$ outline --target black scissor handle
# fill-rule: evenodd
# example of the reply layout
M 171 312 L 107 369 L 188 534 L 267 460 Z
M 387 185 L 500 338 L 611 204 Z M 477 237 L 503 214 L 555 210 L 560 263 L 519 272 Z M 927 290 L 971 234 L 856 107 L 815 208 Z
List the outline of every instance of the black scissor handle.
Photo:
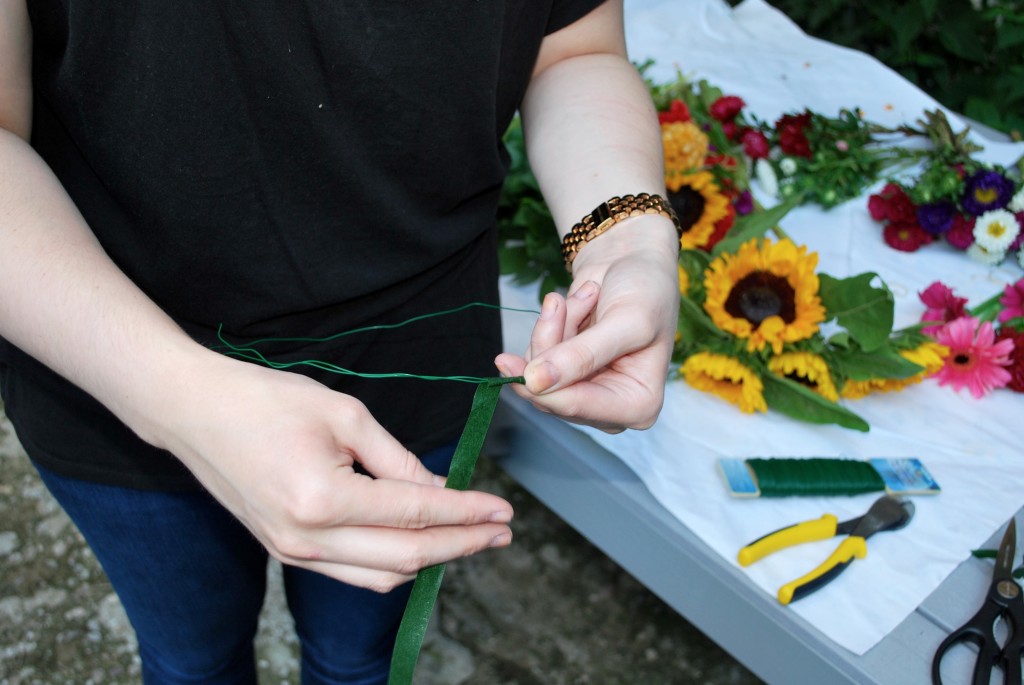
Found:
M 1020 640 L 1016 640 L 1014 649 L 1009 645 L 1005 645 L 1003 649 L 1002 664 L 1004 675 L 1004 683 L 1017 685 L 1022 682 L 1021 656 L 1024 651 L 1024 645 Z
M 948 635 L 938 647 L 932 662 L 932 685 L 943 685 L 940 669 L 943 657 L 955 645 L 963 643 L 972 643 L 979 648 L 970 685 L 990 685 L 992 668 L 999 666 L 1004 669 L 1004 682 L 1008 685 L 1020 685 L 1020 659 L 1017 659 L 1016 668 L 1017 676 L 1015 680 L 1009 680 L 1009 664 L 1005 663 L 1003 648 L 997 642 L 993 629 L 995 622 L 1003 613 L 1003 607 L 987 601 L 977 613 L 965 624 Z

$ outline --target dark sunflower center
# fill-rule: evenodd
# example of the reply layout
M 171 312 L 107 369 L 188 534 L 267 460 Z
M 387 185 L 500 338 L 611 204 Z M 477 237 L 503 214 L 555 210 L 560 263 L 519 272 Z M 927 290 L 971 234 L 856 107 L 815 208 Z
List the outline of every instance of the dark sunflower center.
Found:
M 726 311 L 733 317 L 746 319 L 755 325 L 772 316 L 779 316 L 786 324 L 795 321 L 795 291 L 786 279 L 771 273 L 762 271 L 755 271 L 740 279 L 732 288 L 725 304 Z
M 688 186 L 682 186 L 678 192 L 669 192 L 669 201 L 679 219 L 682 228 L 684 232 L 688 231 L 697 223 L 704 213 L 705 199 L 699 192 Z
M 786 378 L 805 386 L 813 390 L 818 388 L 818 384 L 803 374 L 794 372 L 786 374 Z

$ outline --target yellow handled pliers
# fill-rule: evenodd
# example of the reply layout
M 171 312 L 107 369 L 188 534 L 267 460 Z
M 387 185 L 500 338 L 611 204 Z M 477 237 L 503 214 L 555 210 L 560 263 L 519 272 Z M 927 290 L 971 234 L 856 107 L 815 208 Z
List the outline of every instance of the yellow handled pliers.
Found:
M 739 564 L 745 567 L 779 550 L 802 543 L 827 539 L 839 535 L 847 535 L 834 552 L 820 565 L 809 573 L 781 587 L 777 595 L 778 601 L 785 605 L 809 595 L 834 579 L 856 558 L 864 558 L 867 552 L 866 539 L 875 533 L 899 529 L 907 525 L 913 516 L 914 507 L 912 502 L 887 495 L 878 499 L 863 516 L 839 523 L 837 517 L 831 514 L 783 528 L 764 536 L 742 548 L 737 556 Z

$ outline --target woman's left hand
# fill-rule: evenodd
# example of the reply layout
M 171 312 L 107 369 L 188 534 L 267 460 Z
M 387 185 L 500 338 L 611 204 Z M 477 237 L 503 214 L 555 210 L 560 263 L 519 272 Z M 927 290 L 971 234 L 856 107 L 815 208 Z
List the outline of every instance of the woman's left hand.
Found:
M 660 412 L 678 316 L 678 238 L 671 221 L 661 216 L 651 215 L 627 219 L 581 248 L 573 263 L 574 279 L 567 296 L 551 292 L 545 298 L 527 350 L 522 356 L 504 352 L 494 360 L 503 376 L 525 375 L 526 385 L 514 384 L 514 390 L 538 409 L 572 422 L 589 425 L 611 433 L 651 427 Z

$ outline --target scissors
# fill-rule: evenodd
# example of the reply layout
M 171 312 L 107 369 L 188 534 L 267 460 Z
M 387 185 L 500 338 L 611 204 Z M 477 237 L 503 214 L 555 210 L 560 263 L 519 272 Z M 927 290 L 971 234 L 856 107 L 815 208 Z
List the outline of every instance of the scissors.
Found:
M 948 635 L 939 646 L 932 663 L 932 680 L 934 685 L 942 685 L 940 670 L 942 659 L 954 645 L 964 642 L 973 643 L 978 649 L 971 685 L 989 685 L 993 668 L 998 667 L 1003 671 L 1003 681 L 1005 685 L 1019 685 L 1022 681 L 1021 657 L 1024 650 L 1024 600 L 1020 587 L 1011 575 L 1016 543 L 1016 522 L 1011 518 L 997 554 L 993 578 L 984 603 L 975 615 L 965 624 Z M 1007 624 L 1008 636 L 1001 644 L 994 630 L 996 623 L 1001 620 Z
M 835 515 L 831 514 L 780 529 L 761 537 L 740 550 L 738 560 L 741 566 L 747 566 L 772 553 L 800 543 L 827 539 L 839 535 L 847 535 L 834 552 L 819 566 L 809 573 L 781 587 L 777 595 L 778 601 L 785 605 L 807 596 L 836 578 L 856 558 L 864 558 L 867 552 L 866 539 L 877 532 L 896 530 L 906 526 L 913 516 L 915 509 L 913 503 L 890 495 L 885 495 L 874 502 L 870 509 L 862 516 L 840 523 Z

